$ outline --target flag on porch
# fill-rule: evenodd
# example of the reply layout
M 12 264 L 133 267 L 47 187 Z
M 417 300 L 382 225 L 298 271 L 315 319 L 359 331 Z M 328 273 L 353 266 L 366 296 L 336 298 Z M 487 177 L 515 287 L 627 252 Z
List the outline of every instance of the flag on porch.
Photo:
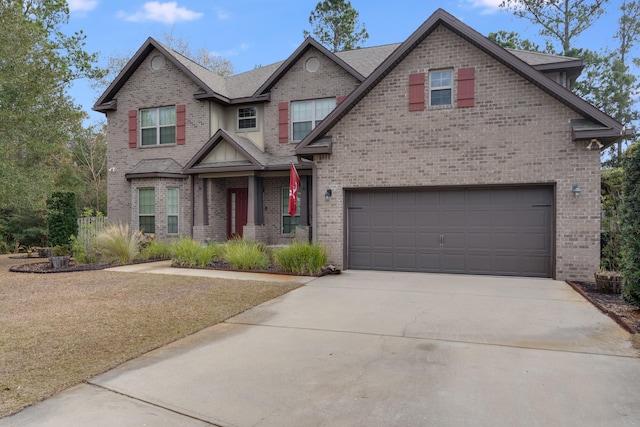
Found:
M 298 174 L 296 169 L 292 162 L 290 169 L 290 180 L 289 197 L 288 212 L 291 217 L 296 216 L 298 194 L 300 183 L 300 178 Z

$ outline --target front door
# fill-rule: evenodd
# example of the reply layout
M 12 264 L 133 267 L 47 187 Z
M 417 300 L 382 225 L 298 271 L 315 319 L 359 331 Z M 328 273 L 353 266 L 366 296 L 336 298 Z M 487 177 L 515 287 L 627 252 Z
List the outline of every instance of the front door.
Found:
M 228 189 L 227 218 L 227 238 L 230 239 L 237 237 L 243 238 L 243 228 L 247 223 L 248 199 L 248 188 L 238 188 L 236 189 Z

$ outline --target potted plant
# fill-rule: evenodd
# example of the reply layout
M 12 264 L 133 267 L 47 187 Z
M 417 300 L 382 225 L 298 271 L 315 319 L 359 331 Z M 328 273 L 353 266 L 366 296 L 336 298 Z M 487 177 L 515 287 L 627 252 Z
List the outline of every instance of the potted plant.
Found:
M 599 292 L 610 293 L 618 293 L 618 294 L 622 292 L 623 276 L 621 272 L 618 271 L 603 270 L 594 273 L 596 288 Z
M 50 263 L 50 267 L 55 269 L 69 266 L 70 258 L 70 248 L 66 245 L 57 245 L 51 249 L 52 254 L 49 258 Z

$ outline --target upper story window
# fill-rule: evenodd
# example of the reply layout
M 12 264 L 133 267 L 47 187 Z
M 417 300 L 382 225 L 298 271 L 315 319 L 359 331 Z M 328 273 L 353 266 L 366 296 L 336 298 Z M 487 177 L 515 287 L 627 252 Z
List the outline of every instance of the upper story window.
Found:
M 237 122 L 237 127 L 239 130 L 246 129 L 257 129 L 257 107 L 243 107 L 238 109 Z
M 142 146 L 148 146 L 168 144 L 176 144 L 176 109 L 174 105 L 170 107 L 165 107 L 140 110 L 141 124 L 141 142 Z
M 451 105 L 452 103 L 452 92 L 453 70 L 438 70 L 436 71 L 430 71 L 429 76 L 430 106 Z
M 336 98 L 328 98 L 322 99 L 293 102 L 291 103 L 292 109 L 291 117 L 293 136 L 293 140 L 300 141 L 313 130 L 336 106 Z

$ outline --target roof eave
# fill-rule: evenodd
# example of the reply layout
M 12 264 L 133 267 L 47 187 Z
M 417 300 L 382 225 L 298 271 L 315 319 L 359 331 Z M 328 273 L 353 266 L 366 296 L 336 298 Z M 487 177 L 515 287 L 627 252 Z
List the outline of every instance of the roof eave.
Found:
M 125 173 L 125 177 L 127 180 L 143 178 L 167 178 L 182 179 L 186 179 L 189 177 L 181 173 L 156 172 L 148 172 L 146 173 Z

